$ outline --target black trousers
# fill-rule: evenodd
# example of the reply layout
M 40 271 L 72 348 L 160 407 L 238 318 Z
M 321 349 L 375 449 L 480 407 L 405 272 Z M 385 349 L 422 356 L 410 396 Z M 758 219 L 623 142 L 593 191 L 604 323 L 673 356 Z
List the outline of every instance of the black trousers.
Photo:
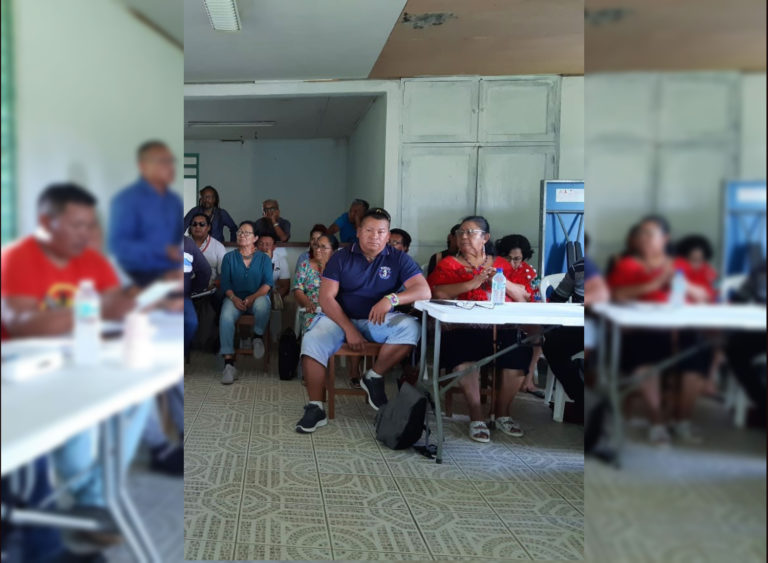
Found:
M 569 397 L 573 400 L 578 411 L 583 411 L 584 405 L 584 383 L 578 365 L 571 360 L 572 356 L 584 350 L 583 327 L 559 327 L 547 333 L 542 347 L 543 353 L 555 376 L 562 385 Z
M 754 360 L 766 351 L 766 333 L 760 332 L 745 331 L 731 333 L 728 338 L 725 350 L 726 357 L 733 374 L 749 397 L 756 409 L 761 420 L 766 421 L 766 380 L 765 365 L 754 365 Z

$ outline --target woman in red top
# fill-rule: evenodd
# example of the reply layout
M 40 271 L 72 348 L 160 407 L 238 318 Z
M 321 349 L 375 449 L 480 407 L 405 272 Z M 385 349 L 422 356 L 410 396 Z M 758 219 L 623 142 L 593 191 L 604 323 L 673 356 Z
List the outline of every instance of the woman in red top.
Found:
M 486 254 L 486 245 L 490 238 L 490 228 L 486 219 L 477 215 L 464 219 L 456 233 L 459 250 L 456 256 L 449 256 L 440 261 L 427 279 L 435 298 L 478 301 L 489 301 L 491 279 L 500 267 L 507 278 L 506 301 L 528 301 L 530 296 L 525 286 L 510 281 L 512 270 L 510 263 L 503 258 Z M 446 327 L 441 348 L 440 364 L 449 372 L 458 371 L 493 353 L 492 331 L 489 327 L 461 325 L 460 327 Z M 532 352 L 530 347 L 520 347 L 498 358 L 496 364 L 502 368 L 502 385 L 496 405 L 497 427 L 506 434 L 518 437 L 523 435 L 522 429 L 508 414 L 509 407 L 523 380 L 526 370 L 530 364 Z M 467 399 L 470 412 L 470 437 L 475 441 L 490 442 L 490 432 L 484 420 L 480 399 L 479 372 L 475 371 L 463 377 L 458 384 Z M 524 333 L 514 328 L 510 329 L 500 328 L 497 333 L 499 348 L 508 347 L 524 337 Z
M 621 302 L 636 301 L 666 303 L 669 298 L 671 280 L 678 270 L 687 271 L 688 265 L 683 259 L 669 257 L 669 225 L 663 217 L 649 216 L 640 221 L 637 232 L 635 254 L 623 257 L 617 263 L 608 278 L 614 300 Z M 621 367 L 625 372 L 634 373 L 643 371 L 670 357 L 673 352 L 671 336 L 668 332 L 649 330 L 625 331 L 622 347 Z M 659 445 L 669 443 L 670 439 L 662 411 L 661 389 L 659 373 L 645 379 L 639 388 L 647 405 L 651 425 L 649 436 L 651 442 Z M 678 406 L 684 424 L 674 429 L 684 439 L 692 439 L 688 422 L 699 387 L 699 378 L 683 377 Z M 704 302 L 709 298 L 706 290 L 694 284 L 687 283 L 686 298 L 693 302 Z

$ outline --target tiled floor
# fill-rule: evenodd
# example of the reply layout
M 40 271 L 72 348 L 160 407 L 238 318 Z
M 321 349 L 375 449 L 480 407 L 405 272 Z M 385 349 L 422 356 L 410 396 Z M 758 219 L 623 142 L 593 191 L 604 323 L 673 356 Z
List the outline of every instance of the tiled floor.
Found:
M 297 381 L 282 382 L 275 376 L 262 373 L 251 358 L 240 361 L 240 380 L 229 386 L 219 384 L 220 366 L 212 355 L 194 354 L 185 378 L 185 558 L 189 560 L 339 559 L 350 560 L 479 560 L 581 559 L 583 555 L 583 428 L 554 422 L 541 400 L 526 396 L 518 397 L 514 410 L 527 435 L 517 440 L 494 431 L 490 445 L 469 441 L 466 422 L 448 422 L 444 464 L 438 465 L 412 451 L 393 451 L 379 445 L 373 434 L 374 411 L 359 397 L 338 397 L 335 420 L 312 435 L 299 435 L 293 430 L 306 402 L 305 388 Z M 397 390 L 391 380 L 390 397 Z

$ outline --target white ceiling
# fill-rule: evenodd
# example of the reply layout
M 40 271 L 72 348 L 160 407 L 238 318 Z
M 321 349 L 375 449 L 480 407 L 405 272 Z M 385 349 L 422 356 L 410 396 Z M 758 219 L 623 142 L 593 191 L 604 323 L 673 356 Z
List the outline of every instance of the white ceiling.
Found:
M 254 139 L 254 131 L 260 139 L 336 138 L 349 137 L 376 98 L 372 96 L 338 96 L 332 97 L 309 96 L 289 98 L 229 98 L 225 101 L 218 99 L 185 99 L 185 121 L 276 121 L 273 127 L 185 127 L 185 140 L 214 140 L 243 138 L 247 140 Z
M 405 0 L 335 0 L 322 2 L 275 0 L 237 0 L 243 30 L 236 32 L 216 32 L 211 27 L 202 0 L 189 0 L 184 3 L 185 82 L 238 82 L 262 80 L 363 79 L 368 76 L 405 4 Z

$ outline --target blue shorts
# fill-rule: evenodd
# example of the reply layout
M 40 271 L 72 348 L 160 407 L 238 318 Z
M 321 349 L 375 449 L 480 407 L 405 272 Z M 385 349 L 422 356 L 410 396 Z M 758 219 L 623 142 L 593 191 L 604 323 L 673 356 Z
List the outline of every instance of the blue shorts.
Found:
M 367 341 L 385 344 L 402 345 L 416 345 L 420 337 L 420 325 L 419 321 L 408 315 L 401 313 L 387 313 L 384 324 L 375 325 L 366 319 L 351 319 L 351 321 Z M 345 342 L 345 334 L 342 328 L 322 313 L 316 316 L 303 336 L 301 350 L 301 354 L 312 358 L 326 367 L 328 360 Z

